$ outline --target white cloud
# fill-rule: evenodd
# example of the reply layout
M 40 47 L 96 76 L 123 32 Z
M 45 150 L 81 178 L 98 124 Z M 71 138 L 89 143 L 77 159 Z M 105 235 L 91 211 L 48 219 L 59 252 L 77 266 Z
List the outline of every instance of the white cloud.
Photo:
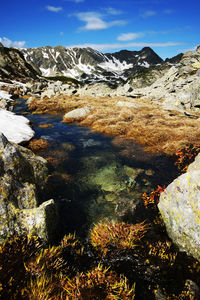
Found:
M 122 41 L 127 41 L 134 40 L 138 38 L 143 37 L 145 34 L 141 32 L 142 33 L 124 33 L 118 36 L 117 39 L 117 40 Z
M 93 30 L 98 30 L 105 29 L 107 28 L 107 24 L 101 18 L 101 14 L 93 12 L 84 12 L 80 13 L 77 13 L 76 16 L 79 20 L 86 22 L 86 25 L 82 27 L 81 27 L 78 29 L 82 31 Z
M 179 53 L 182 52 L 195 51 L 196 50 L 198 46 L 195 46 L 195 47 L 180 49 L 179 48 L 177 52 Z
M 106 7 L 108 8 L 104 8 L 104 10 L 107 14 L 112 15 L 118 15 L 122 14 L 122 11 L 120 10 L 118 10 L 112 7 Z
M 26 42 L 24 41 L 12 41 L 9 39 L 5 37 L 1 38 L 0 36 L 0 42 L 6 47 L 22 48 L 25 46 Z
M 146 18 L 154 16 L 158 13 L 157 12 L 153 10 L 149 10 L 145 11 L 145 12 L 141 14 L 141 17 Z
M 52 12 L 55 12 L 56 13 L 63 10 L 63 8 L 61 7 L 56 7 L 48 5 L 47 7 L 46 5 L 46 9 Z
M 93 12 L 81 12 L 74 15 L 80 20 L 86 23 L 85 26 L 79 28 L 79 31 L 98 30 L 106 29 L 110 27 L 117 26 L 121 26 L 126 24 L 127 22 L 123 20 L 116 20 L 108 22 L 103 20 L 103 16 L 104 17 L 101 13 Z
M 111 50 L 115 49 L 134 48 L 153 47 L 168 47 L 177 46 L 182 44 L 184 43 L 178 42 L 174 42 L 156 43 L 148 43 L 142 42 L 138 43 L 133 42 L 129 43 L 122 43 L 104 44 L 92 44 L 92 43 L 66 46 L 66 48 L 71 48 L 76 47 L 81 48 L 85 48 L 89 47 L 95 49 L 99 51 Z

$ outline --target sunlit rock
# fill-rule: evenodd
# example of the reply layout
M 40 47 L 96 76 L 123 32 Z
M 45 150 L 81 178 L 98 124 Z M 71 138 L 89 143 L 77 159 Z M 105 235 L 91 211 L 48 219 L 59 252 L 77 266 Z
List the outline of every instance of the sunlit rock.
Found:
M 196 259 L 200 260 L 200 192 L 200 180 L 199 155 L 195 162 L 190 165 L 188 171 L 184 174 L 175 179 L 160 196 L 160 201 L 158 205 L 160 211 L 165 223 L 167 231 L 169 235 L 174 242 L 183 251 L 187 252 L 188 255 L 192 255 Z
M 67 122 L 68 120 L 75 119 L 73 120 L 79 119 L 86 116 L 92 109 L 92 108 L 87 106 L 85 107 L 76 109 L 69 112 L 65 114 L 63 118 L 64 122 L 66 121 Z

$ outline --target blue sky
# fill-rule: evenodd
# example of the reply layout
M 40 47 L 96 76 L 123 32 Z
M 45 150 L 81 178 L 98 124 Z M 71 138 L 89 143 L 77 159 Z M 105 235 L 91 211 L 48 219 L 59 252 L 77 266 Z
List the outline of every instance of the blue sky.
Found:
M 71 46 L 89 46 L 103 52 L 114 52 L 122 49 L 135 50 L 139 50 L 145 46 L 149 46 L 163 58 L 170 57 L 194 48 L 200 43 L 200 23 L 199 19 L 200 9 L 200 0 L 194 0 L 105 0 L 11 0 L 2 0 L 0 12 L 0 40 L 5 46 L 22 47 L 56 46 L 59 45 L 70 47 Z

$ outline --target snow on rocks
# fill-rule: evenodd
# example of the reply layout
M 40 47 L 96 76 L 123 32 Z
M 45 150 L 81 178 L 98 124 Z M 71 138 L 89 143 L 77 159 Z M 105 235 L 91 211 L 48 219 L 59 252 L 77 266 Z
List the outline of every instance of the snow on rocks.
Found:
M 6 91 L 0 90 L 0 108 L 1 108 L 5 109 L 9 107 L 10 103 L 14 101 L 11 99 L 11 94 L 7 93 Z
M 7 91 L 0 90 L 0 99 L 5 99 L 10 100 L 11 95 L 6 92 Z
M 30 128 L 28 119 L 22 116 L 15 115 L 14 113 L 7 111 L 3 109 L 0 109 L 0 132 L 4 134 L 8 140 L 17 144 L 25 141 L 29 141 L 34 135 L 34 131 Z

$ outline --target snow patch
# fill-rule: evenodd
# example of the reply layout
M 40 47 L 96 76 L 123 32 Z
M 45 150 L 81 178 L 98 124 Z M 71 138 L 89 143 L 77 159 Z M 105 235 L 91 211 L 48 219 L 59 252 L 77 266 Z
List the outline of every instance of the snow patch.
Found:
M 122 62 L 121 62 L 114 57 L 112 57 L 112 60 L 108 59 L 108 60 L 100 64 L 99 63 L 99 67 L 100 67 L 108 71 L 112 71 L 121 72 L 125 70 L 126 69 L 132 68 L 133 66 L 133 64 L 126 64 L 128 63 L 124 61 Z
M 15 115 L 14 113 L 3 109 L 1 109 L 0 112 L 0 132 L 2 132 L 10 142 L 20 143 L 25 141 L 29 141 L 34 135 L 34 131 L 30 128 L 28 119 L 22 116 Z
M 0 99 L 11 100 L 11 96 L 13 95 L 8 94 L 6 91 L 0 90 Z
M 49 57 L 48 53 L 47 53 L 43 51 L 42 50 L 43 58 L 45 58 L 49 59 Z
M 150 66 L 151 65 L 147 62 L 145 61 L 141 63 L 138 63 L 139 65 L 144 67 L 149 68 Z
M 43 76 L 47 77 L 50 76 L 51 70 L 50 68 L 47 69 L 41 68 L 40 69 L 42 73 L 42 77 Z

